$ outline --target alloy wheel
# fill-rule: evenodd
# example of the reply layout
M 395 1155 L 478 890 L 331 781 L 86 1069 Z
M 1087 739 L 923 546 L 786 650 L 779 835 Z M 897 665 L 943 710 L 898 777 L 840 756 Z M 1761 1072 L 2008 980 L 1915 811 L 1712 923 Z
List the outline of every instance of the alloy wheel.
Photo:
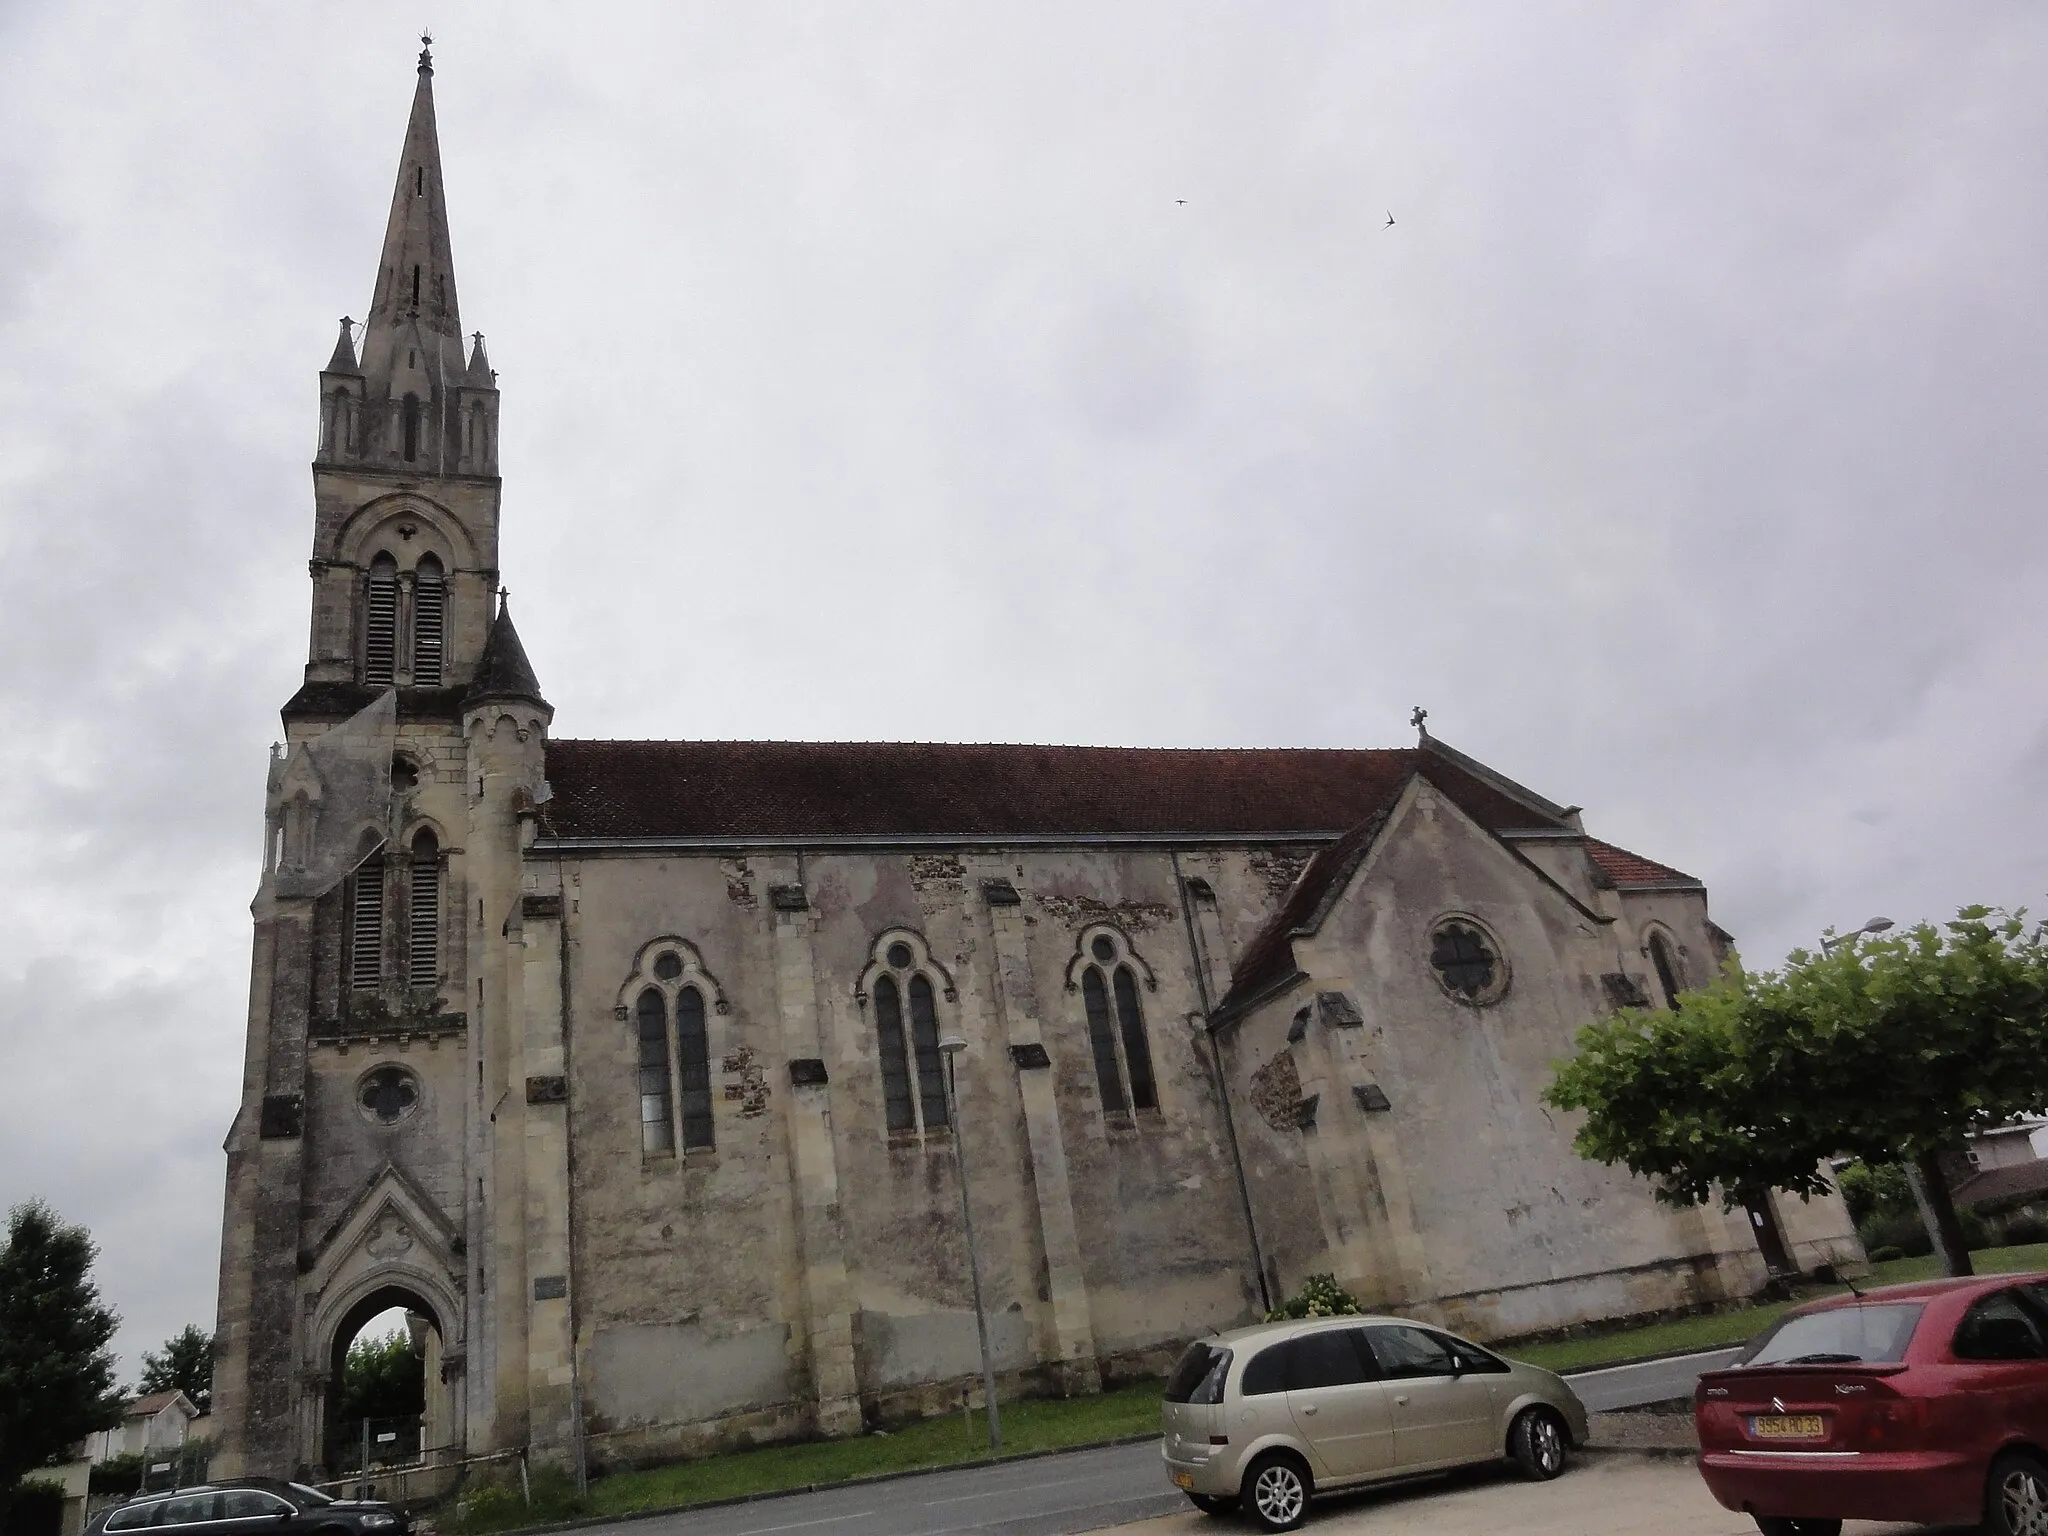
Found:
M 1300 1519 L 1305 1502 L 1305 1490 L 1296 1469 L 1284 1462 L 1274 1462 L 1261 1469 L 1254 1481 L 1253 1500 L 1260 1515 L 1275 1528 L 1288 1528 Z
M 2009 1466 L 1999 1483 L 1998 1496 L 2004 1530 L 2015 1536 L 2048 1536 L 2048 1484 L 2038 1467 L 2027 1464 Z
M 1548 1414 L 1540 1414 L 1531 1427 L 1531 1440 L 1537 1462 L 1546 1476 L 1555 1475 L 1563 1466 L 1565 1455 L 1562 1433 L 1555 1418 Z

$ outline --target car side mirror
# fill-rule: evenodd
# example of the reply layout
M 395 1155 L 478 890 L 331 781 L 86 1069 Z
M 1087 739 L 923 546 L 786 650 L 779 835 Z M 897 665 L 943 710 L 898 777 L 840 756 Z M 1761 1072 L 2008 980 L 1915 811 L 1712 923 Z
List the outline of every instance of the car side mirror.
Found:
M 273 1517 L 277 1521 L 282 1522 L 291 1519 L 295 1513 L 293 1509 L 287 1508 L 286 1509 L 276 1512 Z

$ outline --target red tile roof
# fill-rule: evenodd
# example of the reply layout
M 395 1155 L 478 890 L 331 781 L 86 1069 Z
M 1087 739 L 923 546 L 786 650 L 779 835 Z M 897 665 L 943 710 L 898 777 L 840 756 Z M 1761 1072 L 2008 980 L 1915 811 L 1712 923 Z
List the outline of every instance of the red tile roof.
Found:
M 2034 1159 L 1976 1173 L 1954 1186 L 1953 1197 L 1958 1206 L 1975 1206 L 2027 1196 L 2048 1195 L 2048 1159 Z
M 1585 848 L 1595 864 L 1619 889 L 1634 886 L 1682 884 L 1702 885 L 1696 878 L 1608 843 L 1588 837 Z
M 964 838 L 1303 834 L 1335 837 L 1378 812 L 1425 761 L 1434 780 L 1480 821 L 1495 828 L 1555 827 L 1556 822 L 1475 776 L 1423 750 L 1179 749 L 908 743 L 665 742 L 552 740 L 545 749 L 552 799 L 545 807 L 545 835 L 569 839 L 763 839 L 914 836 Z

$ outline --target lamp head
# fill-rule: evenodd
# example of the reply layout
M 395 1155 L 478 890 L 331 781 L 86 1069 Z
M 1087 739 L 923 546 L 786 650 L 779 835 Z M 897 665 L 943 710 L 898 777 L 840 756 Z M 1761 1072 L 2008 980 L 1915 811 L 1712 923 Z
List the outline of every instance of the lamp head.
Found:
M 967 1041 L 959 1035 L 947 1035 L 939 1040 L 938 1048 L 941 1053 L 949 1057 L 956 1055 L 967 1047 Z
M 1863 933 L 1874 934 L 1888 930 L 1896 925 L 1892 919 L 1880 916 L 1874 917 L 1865 923 L 1859 931 Z

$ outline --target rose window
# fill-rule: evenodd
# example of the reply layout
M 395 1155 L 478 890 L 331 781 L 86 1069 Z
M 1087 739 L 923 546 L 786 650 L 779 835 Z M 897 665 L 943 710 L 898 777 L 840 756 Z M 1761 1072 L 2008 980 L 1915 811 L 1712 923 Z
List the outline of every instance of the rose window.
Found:
M 1470 1003 L 1487 1003 L 1498 997 L 1505 987 L 1505 968 L 1492 937 L 1474 922 L 1453 919 L 1440 923 L 1433 932 L 1429 960 L 1443 986 L 1454 998 Z

